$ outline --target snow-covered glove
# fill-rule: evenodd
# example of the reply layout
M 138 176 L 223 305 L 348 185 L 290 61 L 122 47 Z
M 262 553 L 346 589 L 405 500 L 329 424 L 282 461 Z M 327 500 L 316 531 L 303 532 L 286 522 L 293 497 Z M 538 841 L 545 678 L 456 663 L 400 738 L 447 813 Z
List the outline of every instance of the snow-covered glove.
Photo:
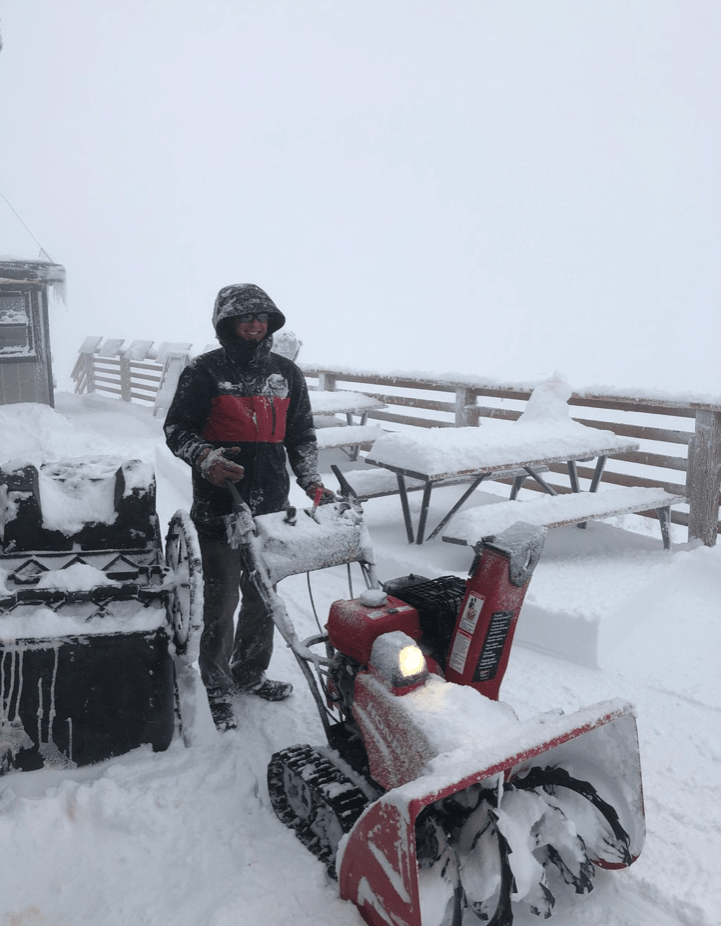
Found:
M 322 505 L 335 502 L 337 498 L 335 494 L 331 489 L 327 488 L 320 483 L 312 483 L 305 490 L 308 497 L 312 499 L 315 505 Z
M 199 458 L 199 470 L 203 477 L 212 484 L 219 487 L 224 487 L 226 479 L 236 482 L 242 479 L 245 473 L 244 468 L 228 459 L 228 455 L 233 456 L 241 450 L 238 446 L 228 448 L 217 448 L 204 451 Z

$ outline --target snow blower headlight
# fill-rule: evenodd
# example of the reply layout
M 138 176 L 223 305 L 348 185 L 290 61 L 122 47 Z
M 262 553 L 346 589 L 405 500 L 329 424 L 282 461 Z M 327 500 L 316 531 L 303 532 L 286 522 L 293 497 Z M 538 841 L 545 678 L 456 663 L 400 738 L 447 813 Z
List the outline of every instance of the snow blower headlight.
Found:
M 394 688 L 405 688 L 413 686 L 429 674 L 424 654 L 411 637 L 399 630 L 379 635 L 373 644 L 370 665 L 379 674 Z
M 398 655 L 398 661 L 401 674 L 406 679 L 413 678 L 420 674 L 425 672 L 426 666 L 425 658 L 419 647 L 414 644 L 403 646 L 403 648 Z

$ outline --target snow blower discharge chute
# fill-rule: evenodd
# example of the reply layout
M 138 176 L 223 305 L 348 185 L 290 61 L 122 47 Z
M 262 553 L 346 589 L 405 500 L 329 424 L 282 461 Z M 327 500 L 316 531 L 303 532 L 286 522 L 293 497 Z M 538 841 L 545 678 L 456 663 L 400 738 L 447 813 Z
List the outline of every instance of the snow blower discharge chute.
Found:
M 558 710 L 520 721 L 509 705 L 497 700 L 522 602 L 543 545 L 545 531 L 520 522 L 499 536 L 479 541 L 469 578 L 408 576 L 379 584 L 360 505 L 351 501 L 253 518 L 230 482 L 235 504 L 227 528 L 311 687 L 328 740 L 327 746 L 294 745 L 273 755 L 268 768 L 268 789 L 275 813 L 338 879 L 341 896 L 353 902 L 370 926 L 507 926 L 521 905 L 544 917 L 550 915 L 559 889 L 566 886 L 578 893 L 591 891 L 595 868 L 625 868 L 639 856 L 644 841 L 644 818 L 637 734 L 633 707 L 620 699 L 599 703 L 567 715 Z M 274 586 L 286 576 L 353 561 L 360 564 L 367 587 L 358 598 L 336 601 L 330 608 L 325 632 L 300 642 Z

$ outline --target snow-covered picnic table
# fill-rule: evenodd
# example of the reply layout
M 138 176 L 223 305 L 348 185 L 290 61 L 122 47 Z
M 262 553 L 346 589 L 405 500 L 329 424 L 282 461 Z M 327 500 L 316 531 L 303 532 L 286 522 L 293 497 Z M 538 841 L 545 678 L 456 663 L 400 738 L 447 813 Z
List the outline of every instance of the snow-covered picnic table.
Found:
M 346 391 L 329 391 L 313 390 L 309 392 L 313 416 L 330 417 L 340 414 L 346 415 L 348 425 L 353 423 L 352 416 L 357 415 L 360 419 L 360 424 L 365 424 L 369 411 L 384 408 L 386 403 L 360 392 Z
M 319 449 L 350 448 L 347 453 L 353 461 L 357 459 L 360 447 L 364 444 L 371 444 L 384 432 L 378 427 L 366 425 L 369 411 L 386 407 L 383 402 L 363 393 L 350 391 L 310 391 L 309 393 Z M 346 420 L 344 424 L 338 415 L 344 415 Z
M 580 490 L 575 466 L 578 461 L 597 460 L 590 488 L 594 492 L 601 479 L 606 460 L 610 456 L 638 450 L 638 443 L 622 439 L 610 431 L 587 427 L 551 409 L 550 413 L 525 415 L 513 423 L 491 420 L 479 427 L 443 428 L 386 434 L 377 440 L 366 458 L 366 463 L 389 470 L 397 475 L 400 499 L 409 542 L 420 543 L 437 535 L 485 478 L 492 474 L 522 470 L 537 481 L 548 494 L 555 495 L 555 490 L 539 475 L 542 469 L 556 463 L 567 463 L 572 491 Z M 451 480 L 469 482 L 468 487 L 429 535 L 425 537 L 426 522 L 433 487 Z M 405 478 L 420 480 L 424 485 L 417 530 L 413 530 Z

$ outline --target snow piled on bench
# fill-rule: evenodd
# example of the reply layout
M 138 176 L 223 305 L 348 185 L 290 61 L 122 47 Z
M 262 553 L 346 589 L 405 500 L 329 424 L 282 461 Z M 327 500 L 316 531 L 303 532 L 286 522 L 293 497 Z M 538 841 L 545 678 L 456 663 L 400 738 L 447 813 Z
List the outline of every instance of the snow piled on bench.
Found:
M 613 446 L 627 446 L 629 442 L 619 438 L 611 431 L 588 427 L 572 420 L 569 414 L 567 402 L 572 389 L 564 379 L 555 375 L 535 389 L 518 421 L 511 423 L 490 419 L 479 427 L 441 428 L 415 433 L 404 432 L 384 435 L 375 442 L 371 456 L 373 462 L 390 465 L 406 470 L 436 476 L 453 472 L 462 472 L 488 467 L 500 468 L 509 464 L 532 463 L 539 460 L 563 460 L 583 454 L 590 458 L 606 452 Z
M 313 390 L 309 392 L 312 411 L 314 415 L 331 415 L 349 412 L 359 413 L 385 406 L 382 402 L 363 393 L 351 391 L 327 391 Z
M 608 517 L 630 512 L 655 509 L 676 503 L 682 498 L 652 487 L 602 487 L 598 493 L 585 492 L 553 496 L 546 495 L 528 500 L 504 501 L 495 504 L 480 506 L 458 513 L 446 529 L 444 539 L 474 544 L 484 536 L 501 532 L 517 521 L 523 521 L 539 526 L 557 526 L 561 524 Z
M 324 428 L 316 431 L 316 437 L 319 450 L 364 444 L 371 444 L 386 433 L 380 427 L 364 425 L 352 425 L 352 426 Z

